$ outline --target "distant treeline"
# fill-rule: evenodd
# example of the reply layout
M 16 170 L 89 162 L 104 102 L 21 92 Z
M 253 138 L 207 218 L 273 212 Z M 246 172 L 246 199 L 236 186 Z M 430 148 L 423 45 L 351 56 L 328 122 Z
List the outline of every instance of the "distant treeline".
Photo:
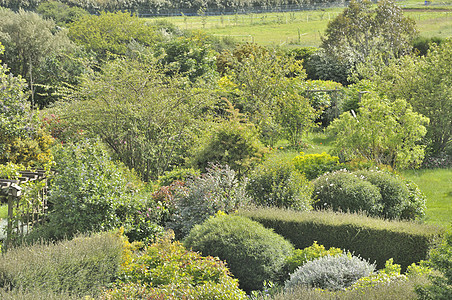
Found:
M 154 15 L 158 14 L 165 15 L 181 15 L 181 13 L 186 15 L 203 14 L 209 15 L 214 14 L 225 14 L 251 12 L 286 11 L 305 9 L 309 9 L 313 7 L 324 6 L 324 7 L 342 5 L 346 0 L 244 0 L 60 0 L 59 2 L 66 4 L 72 7 L 80 7 L 92 13 L 96 13 L 100 11 L 128 11 L 139 14 L 150 15 Z M 18 10 L 21 8 L 27 10 L 35 10 L 41 3 L 50 2 L 45 0 L 0 0 L 0 6 Z

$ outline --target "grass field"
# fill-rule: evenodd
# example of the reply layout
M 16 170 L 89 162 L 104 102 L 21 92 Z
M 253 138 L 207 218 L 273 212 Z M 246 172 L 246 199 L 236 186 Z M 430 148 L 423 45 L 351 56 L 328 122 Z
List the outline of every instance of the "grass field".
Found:
M 164 18 L 183 29 L 200 29 L 217 36 L 225 36 L 234 38 L 238 42 L 253 42 L 264 45 L 287 46 L 320 46 L 321 38 L 329 21 L 335 18 L 344 8 L 339 7 L 313 11 L 305 11 L 278 13 L 250 14 L 217 16 L 185 16 Z M 400 5 L 413 10 L 405 10 L 405 15 L 415 20 L 421 36 L 437 36 L 445 38 L 452 36 L 452 5 L 442 6 L 425 6 L 423 1 L 399 1 Z

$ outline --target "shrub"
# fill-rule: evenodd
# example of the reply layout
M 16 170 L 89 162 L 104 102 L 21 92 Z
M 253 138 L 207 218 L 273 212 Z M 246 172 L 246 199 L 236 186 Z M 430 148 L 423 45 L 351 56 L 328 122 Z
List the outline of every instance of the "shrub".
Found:
M 424 193 L 420 190 L 417 184 L 412 181 L 407 179 L 403 179 L 405 184 L 409 191 L 409 197 L 407 205 L 404 208 L 401 213 L 401 218 L 406 219 L 413 220 L 417 218 L 421 218 L 425 216 L 426 204 L 426 197 Z
M 426 259 L 430 248 L 445 231 L 440 227 L 403 221 L 389 221 L 368 217 L 363 215 L 338 213 L 327 211 L 320 211 L 298 212 L 273 208 L 256 208 L 252 210 L 239 210 L 239 215 L 247 217 L 259 222 L 267 228 L 271 228 L 293 243 L 296 248 L 302 249 L 311 245 L 315 241 L 326 247 L 336 247 L 351 251 L 364 258 L 376 261 L 378 268 L 384 268 L 386 261 L 391 258 L 405 270 L 410 265 Z
M 97 294 L 101 288 L 112 282 L 121 262 L 122 248 L 122 241 L 118 234 L 107 233 L 88 236 L 79 236 L 70 241 L 66 240 L 53 244 L 46 244 L 42 242 L 26 247 L 14 248 L 3 254 L 0 259 L 0 287 L 26 290 L 31 289 L 57 293 L 69 292 L 73 295 L 83 296 L 89 294 Z
M 299 172 L 290 163 L 279 161 L 266 161 L 251 172 L 246 188 L 247 192 L 256 204 L 266 206 L 274 206 L 282 208 L 291 208 L 299 210 L 306 210 L 310 208 L 310 198 L 312 191 L 312 184 Z
M 308 180 L 312 180 L 327 172 L 335 171 L 340 169 L 344 166 L 339 162 L 339 157 L 330 155 L 324 152 L 320 154 L 305 154 L 302 152 L 300 152 L 301 155 L 295 157 L 292 161 L 296 169 L 305 174 Z
M 270 230 L 265 228 L 260 224 L 244 217 L 227 215 L 209 219 L 201 225 L 195 226 L 185 240 L 184 245 L 188 248 L 201 252 L 205 255 L 217 256 L 221 259 L 226 261 L 232 273 L 238 278 L 240 287 L 246 291 L 257 290 L 262 288 L 264 281 L 275 281 L 278 277 L 284 265 L 285 259 L 293 250 L 293 246 L 287 241 L 279 235 Z
M 116 286 L 102 294 L 102 299 L 197 299 L 222 299 L 227 300 L 246 299 L 245 293 L 239 289 L 237 279 L 233 279 L 225 263 L 216 258 L 209 256 L 204 258 L 195 252 L 186 250 L 180 242 L 172 242 L 171 237 L 167 236 L 150 245 L 142 252 L 134 250 L 124 261 L 119 276 L 120 280 Z
M 170 186 L 173 182 L 178 181 L 186 182 L 186 181 L 191 179 L 192 180 L 199 176 L 200 175 L 200 171 L 192 168 L 176 168 L 172 170 L 165 172 L 164 175 L 160 176 L 158 180 L 160 186 Z
M 376 186 L 378 188 L 382 198 L 381 198 L 383 207 L 381 215 L 382 217 L 390 219 L 400 218 L 404 209 L 408 205 L 409 197 L 409 191 L 403 181 L 396 177 L 388 173 L 376 170 L 367 170 L 363 171 L 354 172 L 354 174 Z
M 58 172 L 50 188 L 48 201 L 49 205 L 48 222 L 34 232 L 35 236 L 54 239 L 60 239 L 64 237 L 70 237 L 77 233 L 108 230 L 122 226 L 130 228 L 127 223 L 138 210 L 142 208 L 143 200 L 138 197 L 138 192 L 141 188 L 141 183 L 133 173 L 123 166 L 115 164 L 100 143 L 86 140 L 77 144 L 68 144 L 55 148 L 54 154 Z
M 340 290 L 349 287 L 359 279 L 372 273 L 375 269 L 375 265 L 373 265 L 359 257 L 353 256 L 349 254 L 341 254 L 336 256 L 325 256 L 306 263 L 300 267 L 290 276 L 290 280 L 286 282 L 285 287 L 287 289 L 291 289 L 298 286 L 312 287 L 331 290 Z
M 452 231 L 449 230 L 444 237 L 444 239 L 438 247 L 431 250 L 429 263 L 433 269 L 439 271 L 439 273 L 433 273 L 429 277 L 431 282 L 425 286 L 417 289 L 418 296 L 422 299 L 452 299 Z
M 289 274 L 294 272 L 297 268 L 301 266 L 307 262 L 321 257 L 328 256 L 334 256 L 343 253 L 343 250 L 339 248 L 331 247 L 327 251 L 323 245 L 318 245 L 316 240 L 312 245 L 303 249 L 298 249 L 294 250 L 293 254 L 287 258 L 286 263 L 286 267 Z
M 248 203 L 249 200 L 245 192 L 244 186 L 240 183 L 236 177 L 236 173 L 227 166 L 223 167 L 213 165 L 208 171 L 200 177 L 188 181 L 185 188 L 178 189 L 175 195 L 175 212 L 168 226 L 175 230 L 177 238 L 187 235 L 190 230 L 194 225 L 199 224 L 220 210 L 229 213 Z
M 336 171 L 336 172 L 324 174 L 314 181 L 314 190 L 313 194 L 314 202 L 314 207 L 317 209 L 332 209 L 336 211 L 340 210 L 354 212 L 364 211 L 371 215 L 375 216 L 380 214 L 382 207 L 382 198 L 378 188 L 369 182 L 363 180 L 355 175 L 345 171 Z

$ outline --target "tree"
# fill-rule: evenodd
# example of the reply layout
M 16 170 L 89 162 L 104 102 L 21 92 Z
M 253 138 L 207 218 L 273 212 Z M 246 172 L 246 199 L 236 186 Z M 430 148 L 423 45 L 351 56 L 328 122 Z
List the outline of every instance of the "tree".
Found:
M 372 2 L 367 0 L 361 1 L 352 0 L 347 8 L 337 17 L 328 24 L 326 31 L 326 36 L 322 39 L 322 43 L 321 47 L 326 50 L 327 54 L 342 61 L 352 56 L 355 63 L 362 62 L 376 54 L 382 55 L 385 62 L 394 57 L 399 57 L 410 52 L 412 47 L 411 43 L 417 34 L 414 21 L 404 16 L 400 7 L 396 5 L 393 0 L 385 0 L 379 1 L 377 7 L 373 8 Z
M 428 125 L 428 118 L 418 113 L 414 112 L 409 104 L 404 99 L 398 99 L 391 101 L 385 98 L 381 98 L 374 92 L 363 97 L 359 106 L 358 112 L 354 116 L 352 112 L 345 112 L 328 127 L 329 131 L 337 136 L 334 148 L 338 152 L 346 159 L 351 159 L 355 157 L 360 157 L 380 163 L 389 165 L 394 168 L 405 168 L 411 166 L 415 166 L 421 163 L 424 157 L 424 150 L 425 146 L 418 144 L 422 139 L 426 133 L 425 125 Z
M 83 130 L 88 134 L 100 137 L 114 153 L 116 158 L 121 160 L 125 165 L 139 173 L 144 181 L 155 179 L 174 164 L 182 162 L 184 153 L 189 147 L 189 143 L 193 135 L 191 131 L 204 107 L 210 100 L 209 92 L 201 88 L 195 89 L 190 88 L 190 84 L 183 78 L 177 76 L 169 77 L 164 76 L 167 70 L 160 68 L 153 58 L 137 60 L 123 58 L 107 62 L 99 72 L 84 75 L 80 86 L 67 90 L 66 103 L 61 103 L 59 116 L 67 119 L 71 125 Z
M 379 82 L 377 88 L 380 92 L 384 93 L 391 99 L 404 98 L 412 105 L 414 110 L 419 113 L 424 115 L 430 119 L 425 138 L 425 142 L 428 146 L 428 152 L 432 155 L 437 155 L 452 148 L 452 71 L 450 67 L 452 64 L 452 40 L 447 40 L 439 46 L 433 44 L 426 55 L 421 57 L 407 56 L 399 60 L 394 60 L 386 67 L 376 72 L 365 67 L 361 68 L 361 74 L 375 82 Z
M 32 107 L 38 105 L 43 106 L 36 97 L 37 84 L 46 84 L 45 78 L 39 78 L 40 68 L 46 59 L 65 49 L 69 49 L 71 44 L 64 30 L 58 30 L 53 20 L 45 20 L 36 13 L 20 10 L 16 13 L 10 10 L 4 9 L 0 9 L 0 40 L 4 45 L 6 49 L 3 56 L 3 60 L 8 66 L 13 74 L 19 75 L 27 79 L 29 88 L 31 92 L 31 101 Z

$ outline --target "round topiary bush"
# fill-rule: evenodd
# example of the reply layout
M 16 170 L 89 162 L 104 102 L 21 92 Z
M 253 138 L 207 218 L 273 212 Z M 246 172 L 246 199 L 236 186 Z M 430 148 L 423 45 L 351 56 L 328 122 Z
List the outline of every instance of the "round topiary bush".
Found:
M 300 267 L 291 275 L 289 280 L 285 283 L 285 288 L 289 290 L 298 287 L 318 288 L 332 290 L 340 290 L 352 285 L 354 283 L 361 278 L 369 275 L 375 271 L 375 265 L 368 262 L 359 257 L 344 253 L 336 256 L 325 256 L 306 263 Z
M 409 204 L 409 191 L 408 189 L 402 180 L 388 173 L 376 170 L 363 170 L 352 173 L 378 187 L 380 193 L 382 197 L 382 203 L 383 207 L 381 216 L 390 219 L 400 218 L 404 209 Z
M 260 165 L 250 174 L 246 189 L 249 195 L 257 205 L 268 206 L 275 206 L 281 208 L 290 208 L 300 210 L 308 210 L 310 206 L 311 199 L 310 199 L 313 188 L 311 183 L 290 163 L 278 161 L 267 161 Z
M 313 194 L 314 202 L 314 207 L 317 209 L 332 209 L 336 211 L 342 210 L 343 211 L 357 212 L 364 211 L 370 215 L 379 216 L 382 209 L 382 197 L 378 188 L 369 182 L 364 180 L 356 175 L 350 173 L 346 171 L 336 171 L 336 172 L 324 174 L 314 181 L 314 190 Z
M 245 217 L 228 215 L 208 219 L 208 220 L 202 224 L 194 227 L 184 241 L 185 246 L 206 255 L 216 256 L 225 261 L 233 275 L 239 279 L 239 287 L 247 291 L 262 289 L 264 281 L 276 281 L 285 263 L 286 257 L 292 254 L 293 246 L 281 236 L 266 228 L 260 224 Z

